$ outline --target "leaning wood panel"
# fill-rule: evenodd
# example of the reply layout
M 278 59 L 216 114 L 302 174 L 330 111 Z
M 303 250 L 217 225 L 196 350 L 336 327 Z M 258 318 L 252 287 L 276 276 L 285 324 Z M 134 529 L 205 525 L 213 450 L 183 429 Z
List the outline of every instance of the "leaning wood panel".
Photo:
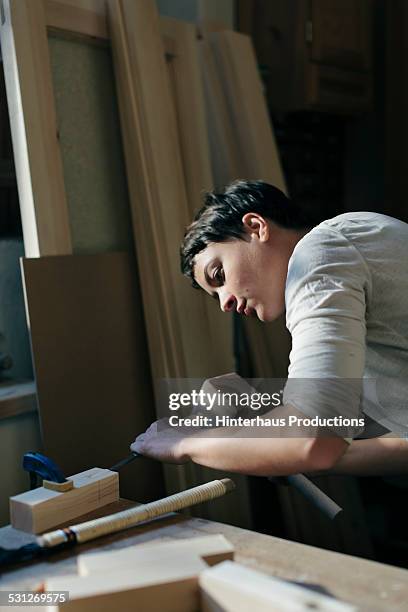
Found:
M 170 18 L 161 17 L 160 23 L 170 74 L 170 79 L 174 81 L 174 88 L 177 119 L 188 202 L 189 215 L 193 214 L 199 205 L 203 191 L 210 190 L 213 184 L 208 138 L 208 131 L 206 125 L 202 82 L 199 69 L 196 39 L 196 26 Z
M 203 204 L 203 194 L 213 188 L 210 147 L 209 145 L 204 96 L 196 37 L 196 29 L 194 25 L 168 18 L 161 18 L 160 22 L 166 56 L 171 89 L 173 93 L 184 177 L 186 186 L 189 213 L 188 223 Z M 207 377 L 211 369 L 220 373 L 234 370 L 232 321 L 221 312 L 217 304 L 202 294 L 208 319 L 209 341 L 204 349 L 209 355 L 210 368 L 203 362 L 200 376 Z
M 196 41 L 196 27 L 190 24 L 167 18 L 161 18 L 160 22 L 166 55 L 170 87 L 173 97 L 176 119 L 178 139 L 187 194 L 189 214 L 188 223 L 192 220 L 193 215 L 202 204 L 202 193 L 212 188 L 211 158 L 206 120 L 204 99 Z M 199 372 L 200 377 L 210 377 L 211 371 L 223 373 L 235 370 L 233 340 L 232 319 L 223 314 L 216 303 L 201 292 L 194 298 L 203 301 L 208 323 L 205 336 L 200 338 L 202 355 Z M 206 517 L 250 527 L 250 511 L 247 479 L 243 476 L 233 476 L 238 479 L 241 492 L 241 502 L 238 509 L 232 510 L 230 499 L 224 499 L 215 510 L 212 504 L 208 504 L 204 512 Z M 202 482 L 214 478 L 214 471 L 200 466 L 188 466 L 187 470 L 194 482 Z
M 205 80 L 210 70 L 222 93 L 217 95 L 224 98 L 219 107 L 224 118 L 221 125 L 216 123 L 211 126 L 222 143 L 223 157 L 220 161 L 225 184 L 236 179 L 259 179 L 269 182 L 285 192 L 287 190 L 275 138 L 270 121 L 250 37 L 239 33 L 228 31 L 204 33 L 203 47 L 206 54 L 203 58 Z M 255 377 L 286 377 L 291 338 L 285 327 L 284 318 L 266 325 L 251 319 L 244 322 Z M 238 151 L 238 159 L 235 167 L 230 160 L 236 156 Z M 212 149 L 217 148 L 217 141 Z M 226 103 L 227 111 L 223 110 Z
M 229 110 L 223 89 L 223 85 L 218 71 L 215 57 L 209 41 L 205 36 L 198 44 L 204 89 L 206 112 L 206 118 L 209 129 L 209 138 L 212 168 L 215 188 L 220 191 L 228 182 L 241 176 L 241 172 L 238 149 L 236 139 L 231 122 Z
M 183 376 L 186 370 L 186 363 L 181 340 L 182 336 L 178 307 L 180 301 L 176 294 L 176 261 L 177 253 L 174 238 L 180 238 L 180 230 L 187 208 L 180 161 L 176 144 L 175 120 L 168 87 L 166 69 L 157 15 L 151 2 L 123 2 L 112 0 L 108 4 L 110 12 L 110 28 L 127 168 L 136 247 L 140 269 L 152 367 L 155 378 Z
M 67 474 L 73 474 L 94 466 L 108 468 L 128 454 L 130 444 L 137 433 L 144 431 L 154 418 L 154 403 L 147 347 L 141 309 L 134 306 L 141 302 L 135 275 L 135 261 L 131 255 L 118 253 L 96 255 L 49 257 L 22 260 L 27 312 L 29 320 L 38 399 L 40 421 L 44 443 L 44 452 L 56 461 Z M 164 494 L 160 463 L 141 460 L 122 470 L 120 477 L 121 494 L 143 502 Z
M 271 125 L 259 76 L 254 52 L 250 38 L 245 35 L 231 31 L 209 32 L 208 38 L 214 52 L 219 73 L 231 114 L 238 143 L 241 160 L 240 172 L 245 172 L 245 178 L 261 179 L 271 183 L 283 191 L 287 191 L 275 138 Z
M 189 215 L 174 102 L 172 98 L 159 18 L 153 1 L 110 0 L 108 4 L 110 16 L 109 24 L 118 90 L 135 240 L 138 257 L 153 374 L 155 380 L 161 377 L 208 377 L 219 372 L 215 356 L 218 348 L 212 344 L 204 295 L 193 291 L 180 273 L 178 252 L 184 229 L 189 220 Z M 196 484 L 202 469 L 190 464 L 178 470 L 176 480 L 172 471 L 166 471 L 169 489 L 182 488 Z M 222 506 L 225 511 L 224 519 L 249 525 L 249 506 L 242 484 L 244 502 L 238 511 L 227 502 L 218 505 L 218 511 Z
M 43 0 L 4 0 L 2 4 L 4 16 L 0 30 L 1 46 L 9 109 L 25 248 L 26 255 L 34 257 L 45 255 L 68 254 L 72 252 L 70 230 L 56 122 Z

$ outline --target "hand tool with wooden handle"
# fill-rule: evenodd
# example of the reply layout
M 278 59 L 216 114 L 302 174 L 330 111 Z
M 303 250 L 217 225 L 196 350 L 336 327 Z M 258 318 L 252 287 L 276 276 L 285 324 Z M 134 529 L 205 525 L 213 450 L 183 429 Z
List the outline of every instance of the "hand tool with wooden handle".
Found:
M 32 559 L 41 555 L 53 553 L 69 547 L 129 528 L 154 518 L 220 497 L 234 489 L 235 485 L 231 479 L 221 479 L 212 481 L 150 503 L 140 505 L 136 507 L 62 529 L 58 529 L 44 534 L 38 537 L 35 543 L 29 544 L 16 549 L 10 549 L 0 548 L 0 567 Z

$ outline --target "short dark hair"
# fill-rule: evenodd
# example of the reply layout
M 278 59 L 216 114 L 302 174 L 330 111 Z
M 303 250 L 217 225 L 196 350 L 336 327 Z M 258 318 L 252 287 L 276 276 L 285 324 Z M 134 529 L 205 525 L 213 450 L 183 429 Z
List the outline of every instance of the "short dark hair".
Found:
M 242 218 L 247 212 L 254 212 L 262 215 L 281 227 L 302 230 L 312 226 L 305 213 L 279 189 L 263 181 L 248 181 L 240 180 L 229 184 L 222 193 L 210 192 L 204 195 L 204 204 L 186 230 L 180 251 L 182 273 L 190 279 L 194 287 L 200 288 L 194 277 L 194 260 L 197 254 L 204 250 L 210 243 L 225 242 L 232 239 L 244 239 L 245 232 L 243 227 Z

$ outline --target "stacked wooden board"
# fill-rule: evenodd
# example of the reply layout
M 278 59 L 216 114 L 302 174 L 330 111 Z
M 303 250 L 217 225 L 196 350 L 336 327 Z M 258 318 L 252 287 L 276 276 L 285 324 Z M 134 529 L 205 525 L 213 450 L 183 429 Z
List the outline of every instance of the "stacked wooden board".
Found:
M 219 325 L 219 317 L 202 293 L 194 292 L 180 274 L 178 253 L 184 230 L 191 219 L 191 209 L 196 207 L 200 197 L 196 190 L 209 189 L 211 178 L 206 137 L 202 127 L 204 119 L 197 53 L 192 43 L 194 34 L 192 27 L 164 20 L 161 25 L 154 2 L 134 2 L 126 0 L 110 0 L 109 5 L 109 21 L 120 108 L 136 247 L 139 264 L 153 378 L 206 378 L 213 373 L 228 372 L 233 368 L 231 322 Z M 169 489 L 182 488 L 207 478 L 207 470 L 191 465 L 182 468 L 165 470 Z M 242 504 L 238 512 L 223 501 L 225 512 L 217 517 L 249 526 L 251 521 L 246 479 L 241 477 Z M 189 101 L 194 103 L 194 123 L 189 116 L 191 111 L 184 98 L 191 93 Z M 205 515 L 211 516 L 212 509 L 208 507 Z
M 57 609 L 78 612 L 98 610 L 100 612 L 121 609 L 149 612 L 241 612 L 251 609 L 259 611 L 300 611 L 314 609 L 329 612 L 350 612 L 356 608 L 328 596 L 301 586 L 272 577 L 234 562 L 234 549 L 225 537 L 217 535 L 133 546 L 115 551 L 79 555 L 76 574 L 53 577 L 45 582 L 46 591 L 69 592 L 69 601 L 60 605 Z

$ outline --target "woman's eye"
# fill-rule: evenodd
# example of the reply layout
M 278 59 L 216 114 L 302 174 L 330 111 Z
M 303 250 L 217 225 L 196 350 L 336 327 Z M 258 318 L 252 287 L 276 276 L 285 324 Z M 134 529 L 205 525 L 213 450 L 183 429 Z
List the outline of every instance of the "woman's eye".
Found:
M 214 276 L 213 278 L 220 284 L 224 283 L 225 278 L 224 271 L 222 267 L 220 267 L 215 270 Z

